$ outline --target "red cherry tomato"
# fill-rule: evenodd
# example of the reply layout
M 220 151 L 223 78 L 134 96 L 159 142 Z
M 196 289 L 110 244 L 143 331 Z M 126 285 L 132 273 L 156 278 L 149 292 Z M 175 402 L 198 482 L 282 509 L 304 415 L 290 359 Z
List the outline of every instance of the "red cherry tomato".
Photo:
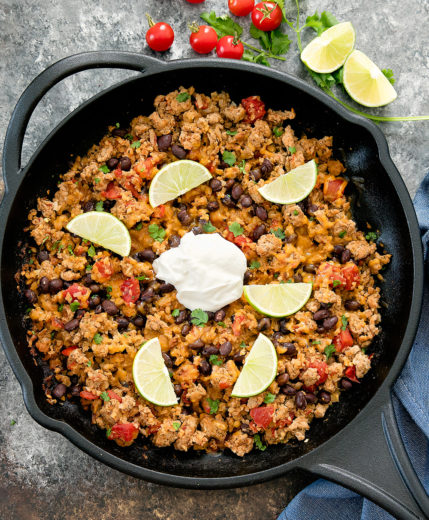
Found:
M 228 0 L 228 5 L 230 12 L 236 16 L 246 16 L 251 13 L 254 7 L 254 0 Z
M 152 50 L 161 52 L 168 50 L 171 46 L 174 40 L 174 32 L 172 28 L 169 24 L 164 22 L 159 22 L 153 25 L 153 21 L 148 17 L 150 27 L 146 34 L 146 39 L 147 43 Z
M 244 51 L 243 45 L 240 41 L 235 39 L 234 36 L 228 35 L 219 39 L 216 46 L 216 50 L 217 54 L 220 58 L 241 59 L 243 55 Z
M 216 47 L 217 41 L 217 34 L 215 30 L 211 27 L 206 25 L 199 26 L 197 31 L 191 33 L 190 38 L 190 44 L 194 51 L 200 54 L 205 54 L 209 53 Z
M 265 429 L 270 423 L 272 419 L 274 412 L 274 406 L 262 406 L 260 407 L 254 408 L 250 410 L 250 415 L 257 425 Z
M 270 31 L 274 30 L 280 26 L 282 19 L 282 12 L 280 8 L 276 2 L 263 1 L 257 4 L 254 8 L 252 12 L 252 21 L 255 27 L 263 31 Z

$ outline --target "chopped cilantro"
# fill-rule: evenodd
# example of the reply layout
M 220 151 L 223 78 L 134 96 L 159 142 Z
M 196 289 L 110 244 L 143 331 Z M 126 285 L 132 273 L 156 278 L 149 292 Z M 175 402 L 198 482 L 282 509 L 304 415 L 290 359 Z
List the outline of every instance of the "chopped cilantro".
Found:
M 106 286 L 106 288 L 105 288 L 108 293 L 110 293 L 112 291 L 112 287 L 110 286 Z
M 289 152 L 292 154 L 296 153 L 296 148 L 294 147 L 288 147 Z
M 30 259 L 28 263 L 29 265 L 30 263 L 30 265 L 34 263 L 34 259 Z
M 234 136 L 239 132 L 235 130 L 235 131 L 228 130 L 226 131 L 227 135 Z
M 210 233 L 216 231 L 216 227 L 211 224 L 211 222 L 208 222 L 203 225 L 203 231 L 207 233 Z
M 273 275 L 276 280 L 279 276 L 281 274 L 277 272 L 275 273 L 273 274 L 275 275 Z
M 341 285 L 342 282 L 339 280 L 333 280 L 333 288 L 337 288 L 336 287 Z
M 212 354 L 211 356 L 210 354 L 209 362 L 214 365 L 220 366 L 222 363 L 222 361 L 218 359 L 218 355 L 214 354 Z
M 115 124 L 116 128 L 120 128 L 120 123 L 118 122 Z
M 126 139 L 130 141 L 133 141 L 133 137 L 132 134 L 127 134 L 123 137 Z
M 106 437 L 109 438 L 112 432 L 112 429 L 110 428 L 109 427 L 106 431 Z
M 341 318 L 342 324 L 342 330 L 346 330 L 348 323 L 347 317 L 343 314 Z
M 142 275 L 135 278 L 137 279 L 135 280 L 142 281 L 146 279 L 146 276 L 145 275 Z
M 336 350 L 336 349 L 335 345 L 331 344 L 324 349 L 324 353 L 325 353 L 327 359 L 329 359 Z
M 276 137 L 280 137 L 283 133 L 283 128 L 279 127 L 274 127 L 273 129 L 273 133 Z
M 172 424 L 173 428 L 177 431 L 180 429 L 181 425 L 182 424 L 178 421 L 174 421 Z
M 208 321 L 208 314 L 204 311 L 201 309 L 194 309 L 191 313 L 191 320 L 192 324 L 197 326 L 201 326 L 205 325 Z
M 382 69 L 382 72 L 392 85 L 394 84 L 396 80 L 395 80 L 393 71 L 389 68 L 390 69 Z
M 256 448 L 260 450 L 261 451 L 265 451 L 265 450 L 267 446 L 263 444 L 260 438 L 260 436 L 261 435 L 257 434 L 252 438 L 254 438 L 254 442 L 256 446 Z
M 42 241 L 41 245 L 43 245 L 50 237 L 49 236 L 45 236 L 43 240 Z
M 97 178 L 94 178 L 94 183 L 97 184 L 101 181 L 100 180 L 97 176 Z
M 10 422 L 10 425 L 13 426 L 16 424 L 16 421 L 12 419 Z
M 96 333 L 93 338 L 94 343 L 98 345 L 102 343 L 103 339 L 102 335 L 100 333 Z
M 91 360 L 88 360 L 87 365 L 89 367 L 91 367 L 92 363 Z
M 246 345 L 244 341 L 243 340 L 240 344 L 240 348 L 246 348 Z
M 219 400 L 213 400 L 210 398 L 208 398 L 208 402 L 210 407 L 210 414 L 213 414 L 217 412 L 219 407 Z
M 321 343 L 321 341 L 317 340 L 312 340 L 311 343 L 313 345 L 317 345 Z
M 371 241 L 376 241 L 378 237 L 377 233 L 373 232 L 368 232 L 365 236 L 366 240 Z
M 346 231 L 344 230 L 339 233 L 338 232 L 338 236 L 341 238 L 344 238 L 346 234 Z
M 104 165 L 103 165 L 98 169 L 101 171 L 105 174 L 109 173 L 110 171 L 110 170 L 106 164 Z
M 243 174 L 246 173 L 245 169 L 246 161 L 243 159 L 240 164 L 239 167 L 239 169 Z
M 230 224 L 228 229 L 234 234 L 234 237 L 236 237 L 243 234 L 244 230 L 242 226 L 237 222 L 234 222 Z
M 72 256 L 75 256 L 72 246 L 69 244 L 67 248 L 69 252 Z
M 179 102 L 184 102 L 188 100 L 191 97 L 189 93 L 187 92 L 182 92 L 177 95 L 176 100 Z
M 218 324 L 216 325 L 222 326 L 220 327 L 226 328 L 226 324 L 222 321 L 220 321 L 216 323 Z
M 141 230 L 143 226 L 143 224 L 144 223 L 140 222 L 135 226 L 135 230 Z
M 228 151 L 224 151 L 222 155 L 222 160 L 230 166 L 232 166 L 234 165 L 236 161 L 236 157 L 235 153 Z
M 56 335 L 56 331 L 54 329 L 52 332 L 51 330 L 50 337 L 52 341 L 54 339 Z
M 281 228 L 276 228 L 278 229 L 271 229 L 270 232 L 271 233 L 281 240 L 285 239 L 286 236 L 284 232 Z
M 130 148 L 137 149 L 141 146 L 141 142 L 137 140 L 137 141 L 132 142 L 131 146 L 132 147 Z
M 70 309 L 72 312 L 76 312 L 79 308 L 80 307 L 80 303 L 77 301 L 72 301 L 74 302 L 70 303 Z
M 63 308 L 64 308 L 64 304 L 62 303 L 57 305 L 59 306 L 57 307 L 58 311 L 58 312 L 62 312 Z
M 148 228 L 149 233 L 153 240 L 160 242 L 163 242 L 164 239 L 166 234 L 166 230 L 156 224 L 150 224 Z
M 258 269 L 260 266 L 261 265 L 259 261 L 257 260 L 252 260 L 249 267 L 251 269 Z
M 93 266 L 94 265 L 87 265 L 86 268 L 86 272 L 90 272 L 92 270 Z
M 264 403 L 267 404 L 268 404 L 272 403 L 275 399 L 276 396 L 275 395 L 268 392 L 265 397 L 264 399 Z
M 110 398 L 107 392 L 105 391 L 104 391 L 100 394 L 100 398 L 104 400 L 106 402 L 110 401 Z
M 299 211 L 298 210 L 294 210 L 293 214 L 296 216 L 299 215 Z
M 95 248 L 92 244 L 87 251 L 88 256 L 92 257 L 91 258 L 95 256 L 96 252 Z
M 173 317 L 177 317 L 179 315 L 180 311 L 179 309 L 174 309 L 171 313 L 171 314 Z
M 103 205 L 103 201 L 99 201 L 96 203 L 95 210 L 98 211 L 103 211 L 104 209 Z

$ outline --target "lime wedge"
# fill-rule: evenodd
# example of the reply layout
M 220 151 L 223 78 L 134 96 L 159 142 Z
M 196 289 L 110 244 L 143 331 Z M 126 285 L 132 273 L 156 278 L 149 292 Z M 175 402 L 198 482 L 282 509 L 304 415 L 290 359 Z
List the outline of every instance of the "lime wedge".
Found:
M 127 228 L 118 218 L 107 212 L 93 211 L 81 214 L 75 217 L 67 224 L 66 228 L 69 232 L 73 233 L 102 247 L 110 250 L 122 256 L 128 256 L 131 248 L 131 240 L 129 232 Z
M 353 100 L 367 107 L 377 107 L 385 105 L 395 100 L 397 96 L 396 91 L 380 69 L 363 53 L 358 50 L 354 50 L 347 59 L 343 71 L 343 83 L 347 92 Z
M 264 334 L 259 334 L 248 355 L 242 370 L 232 390 L 232 397 L 250 397 L 258 394 L 262 392 L 271 384 L 275 377 L 277 372 L 277 356 L 275 348 L 272 342 Z
M 312 160 L 300 166 L 287 173 L 280 176 L 273 181 L 264 185 L 258 189 L 259 193 L 266 199 L 274 203 L 281 204 L 289 204 L 298 202 L 307 197 L 314 187 L 316 183 L 318 171 L 316 161 Z
M 169 373 L 162 357 L 161 346 L 158 338 L 153 338 L 145 343 L 138 351 L 133 363 L 133 377 L 136 388 L 145 399 L 158 406 L 172 406 L 177 404 L 178 400 L 173 387 Z
M 311 295 L 312 287 L 312 283 L 287 283 L 283 284 L 251 285 L 244 286 L 244 295 L 248 302 L 259 312 L 266 315 L 277 318 L 287 316 L 295 313 L 305 305 Z
M 310 42 L 304 49 L 301 54 L 301 60 L 312 70 L 318 73 L 329 73 L 334 71 L 343 65 L 347 57 L 353 49 L 355 41 L 355 32 L 351 22 L 344 22 L 332 26 Z
M 156 174 L 151 183 L 149 191 L 149 201 L 152 207 L 156 207 L 181 195 L 187 192 L 205 182 L 212 177 L 209 171 L 201 164 L 197 162 L 189 160 L 179 160 L 166 165 Z

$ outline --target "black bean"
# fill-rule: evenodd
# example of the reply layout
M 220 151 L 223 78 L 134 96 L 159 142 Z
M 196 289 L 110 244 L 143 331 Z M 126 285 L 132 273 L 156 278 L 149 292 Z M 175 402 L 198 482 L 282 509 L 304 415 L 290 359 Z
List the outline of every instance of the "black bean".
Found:
M 303 213 L 305 213 L 307 208 L 307 206 L 306 199 L 305 199 L 301 201 L 297 203 L 297 204 Z
M 205 359 L 202 359 L 199 364 L 198 368 L 202 375 L 208 376 L 211 372 L 211 366 L 209 362 Z
M 101 288 L 100 287 L 98 284 L 93 283 L 89 286 L 90 292 L 94 294 L 98 294 L 99 293 Z
M 116 321 L 117 321 L 118 326 L 118 330 L 123 330 L 127 328 L 128 328 L 129 322 L 129 321 L 127 318 L 123 317 L 118 317 Z
M 245 356 L 238 353 L 233 356 L 233 361 L 236 363 L 242 363 L 244 361 L 245 357 Z
M 261 224 L 262 225 L 259 225 L 253 230 L 252 237 L 255 242 L 263 235 L 266 234 L 266 229 L 265 225 Z
M 166 294 L 171 292 L 175 290 L 174 286 L 172 284 L 168 283 L 162 283 L 159 287 L 158 292 L 161 294 Z
M 63 283 L 64 285 L 64 289 L 68 289 L 72 284 L 71 282 L 65 281 Z
M 116 158 L 110 158 L 106 163 L 107 167 L 111 170 L 112 170 L 116 169 L 119 163 L 119 160 Z
M 192 231 L 194 235 L 198 235 L 203 233 L 203 230 L 201 226 L 196 226 L 192 228 Z
M 120 158 L 119 161 L 120 166 L 123 171 L 129 171 L 131 168 L 131 164 L 132 166 L 131 159 L 128 157 L 124 156 Z
M 242 195 L 240 199 L 239 198 L 239 202 L 243 208 L 247 208 L 251 206 L 252 206 L 253 201 L 249 195 Z
M 171 358 L 167 353 L 163 352 L 162 353 L 162 357 L 167 368 L 172 368 L 173 366 L 173 362 Z
M 360 304 L 355 300 L 347 300 L 344 302 L 344 306 L 347 310 L 351 311 L 355 311 L 359 309 L 360 308 Z
M 343 252 L 341 256 L 340 262 L 343 264 L 347 263 L 351 258 L 351 254 L 350 250 L 346 248 Z
M 103 201 L 103 205 L 104 211 L 110 211 L 111 208 L 116 204 L 116 200 L 112 199 L 112 200 L 107 199 Z
M 241 196 L 243 193 L 243 189 L 240 184 L 234 184 L 231 191 L 231 196 L 234 200 L 238 200 Z
M 319 334 L 324 334 L 326 332 L 322 325 L 321 325 L 317 327 L 316 332 Z
M 37 302 L 37 298 L 38 299 L 36 294 L 33 290 L 29 289 L 27 289 L 24 293 L 25 296 L 29 304 L 33 304 Z
M 181 239 L 179 235 L 174 234 L 169 237 L 168 242 L 171 248 L 179 247 Z
M 215 355 L 219 354 L 219 349 L 213 345 L 208 345 L 203 348 L 202 353 L 201 351 L 202 356 L 208 356 Z
M 215 211 L 219 209 L 219 205 L 218 201 L 209 201 L 207 205 L 207 209 L 210 213 L 211 212 Z
M 272 337 L 272 341 L 276 344 L 280 343 L 279 342 L 279 339 L 284 335 L 280 332 L 275 332 Z
M 119 311 L 118 307 L 111 301 L 106 299 L 106 300 L 103 301 L 101 305 L 104 310 L 108 315 L 112 316 L 118 313 Z
M 221 199 L 222 204 L 227 207 L 231 208 L 235 206 L 235 204 L 233 200 L 231 199 L 230 195 L 227 195 Z
M 307 212 L 311 215 L 313 215 L 317 210 L 318 212 L 319 207 L 317 205 L 313 204 L 309 204 L 307 207 Z
M 287 334 L 288 332 L 287 325 L 288 321 L 285 319 L 281 319 L 279 322 L 279 329 L 283 334 Z
M 333 303 L 330 302 L 326 303 L 322 302 L 320 305 L 321 308 L 324 309 L 330 309 L 333 304 Z
M 231 166 L 222 159 L 220 159 L 218 166 L 219 169 L 225 169 L 230 167 Z
M 79 309 L 75 312 L 74 317 L 80 320 L 81 319 L 82 319 L 86 311 L 83 309 Z
M 173 154 L 176 157 L 180 159 L 184 159 L 185 158 L 187 154 L 186 150 L 182 147 L 176 144 L 173 144 L 171 148 L 171 150 Z
M 302 275 L 298 273 L 296 273 L 295 275 L 294 273 L 293 279 L 295 283 L 301 283 L 303 280 Z
M 91 309 L 95 309 L 101 303 L 101 299 L 100 296 L 95 294 L 96 295 L 92 295 L 89 300 L 89 306 Z
M 164 152 L 168 150 L 171 145 L 172 141 L 172 135 L 170 134 L 165 134 L 167 135 L 162 135 L 157 138 L 158 150 Z
M 230 354 L 232 350 L 232 346 L 231 342 L 227 341 L 220 345 L 219 350 L 220 355 L 224 356 L 228 356 Z
M 315 265 L 311 264 L 306 264 L 305 266 L 304 264 L 303 270 L 308 273 L 315 274 L 317 270 Z
M 37 252 L 37 258 L 40 263 L 44 261 L 49 260 L 49 255 L 48 251 L 44 250 Z
M 75 318 L 71 320 L 64 325 L 64 329 L 69 332 L 73 331 L 74 330 L 79 327 L 79 320 Z
M 227 190 L 231 189 L 234 185 L 235 184 L 235 180 L 233 179 L 229 179 L 225 181 L 225 189 Z
M 133 320 L 133 324 L 134 324 L 136 328 L 140 328 L 140 329 L 144 327 L 145 325 L 146 320 L 144 317 L 140 316 L 136 316 Z
M 306 408 L 307 404 L 307 399 L 306 401 L 305 393 L 302 391 L 298 391 L 295 397 L 295 404 L 297 408 L 302 410 Z
M 346 378 L 342 378 L 340 381 L 340 386 L 345 390 L 350 390 L 352 387 L 353 386 L 351 381 L 350 380 Z
M 175 319 L 175 323 L 177 324 L 181 324 L 187 320 L 188 318 L 188 314 L 189 314 L 187 310 L 181 310 L 178 315 Z
M 286 350 L 285 355 L 290 356 L 295 356 L 297 353 L 297 349 L 295 344 L 293 343 L 288 342 L 283 344 L 282 347 L 287 349 Z
M 268 214 L 265 208 L 261 206 L 257 206 L 255 212 L 256 215 L 260 220 L 265 221 L 268 219 Z
M 243 280 L 244 285 L 245 285 L 249 282 L 251 275 L 251 274 L 250 270 L 246 270 L 244 275 Z
M 49 283 L 50 283 L 49 279 L 45 276 L 41 278 L 39 284 L 39 288 L 40 292 L 44 293 L 48 293 L 49 291 Z
M 257 327 L 259 332 L 266 330 L 271 327 L 271 322 L 270 318 L 266 317 L 265 317 L 260 320 L 259 319 L 258 325 Z
M 78 381 L 79 379 L 77 375 L 72 375 L 71 377 L 70 375 L 70 380 L 72 385 L 74 385 L 78 384 Z
M 330 317 L 331 315 L 330 311 L 326 309 L 322 309 L 317 311 L 313 314 L 313 319 L 316 321 L 323 320 Z
M 83 211 L 86 212 L 94 211 L 95 207 L 95 203 L 92 201 L 87 201 L 83 206 Z
M 262 176 L 261 171 L 258 167 L 257 169 L 251 170 L 249 176 L 256 182 L 258 182 L 261 178 Z
M 199 349 L 204 347 L 205 345 L 203 341 L 200 338 L 193 342 L 194 343 L 189 344 L 189 348 L 194 349 Z
M 70 389 L 71 395 L 74 397 L 78 397 L 80 396 L 81 388 L 78 384 L 71 386 Z
M 186 209 L 182 209 L 182 210 L 178 212 L 177 217 L 180 222 L 184 225 L 186 225 L 190 224 L 191 220 L 191 218 Z
M 277 380 L 276 380 L 279 386 L 283 386 L 287 384 L 288 383 L 290 378 L 288 373 L 285 372 L 277 377 Z
M 94 312 L 96 313 L 94 314 L 101 314 L 99 313 L 103 312 L 103 307 L 101 305 L 101 304 L 96 307 Z
M 154 288 L 150 287 L 144 291 L 141 292 L 140 296 L 140 300 L 143 302 L 151 301 L 153 298 L 155 294 Z
M 226 314 L 225 310 L 221 309 L 217 311 L 214 316 L 214 321 L 219 322 L 223 321 L 226 315 Z
M 179 398 L 183 392 L 183 389 L 180 384 L 174 384 L 174 389 L 175 393 Z
M 333 328 L 337 324 L 338 320 L 338 317 L 336 316 L 331 316 L 333 317 L 329 317 L 323 320 L 323 327 L 325 330 L 329 330 Z
M 59 278 L 55 279 L 54 279 L 49 282 L 49 290 L 51 294 L 56 294 L 63 289 L 63 281 Z
M 333 249 L 333 252 L 335 256 L 340 257 L 344 251 L 344 247 L 341 245 L 335 245 Z
M 57 399 L 59 399 L 64 396 L 67 390 L 67 386 L 61 383 L 55 386 L 52 391 L 52 396 L 56 398 Z
M 86 273 L 82 278 L 82 283 L 85 285 L 89 285 L 94 282 L 93 281 L 93 280 L 90 273 Z
M 152 263 L 156 258 L 156 254 L 152 251 L 153 250 L 148 248 L 141 251 L 138 254 L 140 261 L 146 261 Z
M 192 415 L 193 411 L 192 408 L 184 406 L 182 408 L 181 414 L 185 416 L 187 416 Z
M 114 128 L 111 133 L 112 133 L 113 136 L 119 137 L 123 138 L 128 133 L 126 129 L 118 128 Z
M 330 403 L 331 399 L 331 395 L 329 392 L 325 391 L 320 391 L 318 395 L 318 398 L 321 403 L 326 404 Z
M 181 330 L 181 334 L 182 336 L 186 336 L 190 332 L 192 327 L 191 326 L 189 323 L 185 323 L 182 328 Z
M 309 392 L 305 392 L 305 398 L 307 402 L 307 403 L 314 404 L 316 403 L 318 398 L 317 397 L 314 393 Z M 320 394 L 319 395 L 320 397 Z
M 264 158 L 262 165 L 261 164 L 260 168 L 262 175 L 266 175 L 272 172 L 272 171 L 274 167 L 270 160 Z
M 212 190 L 212 192 L 216 192 L 221 191 L 222 187 L 222 182 L 218 179 L 211 178 L 210 183 L 209 182 L 210 187 Z
M 296 394 L 297 391 L 290 385 L 287 384 L 281 387 L 281 392 L 286 395 L 288 396 L 292 396 Z
M 209 321 L 213 321 L 215 316 L 215 313 L 211 311 L 207 311 L 208 319 Z

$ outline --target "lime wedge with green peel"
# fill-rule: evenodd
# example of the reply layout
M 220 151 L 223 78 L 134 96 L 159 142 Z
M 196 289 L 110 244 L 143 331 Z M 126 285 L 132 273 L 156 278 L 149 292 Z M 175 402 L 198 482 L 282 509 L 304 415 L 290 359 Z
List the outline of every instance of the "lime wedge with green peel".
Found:
M 285 283 L 283 284 L 250 285 L 244 286 L 244 295 L 251 306 L 261 313 L 273 317 L 278 318 L 294 314 L 304 306 L 310 297 L 312 290 L 312 283 Z
M 353 100 L 367 107 L 377 107 L 385 105 L 395 100 L 398 95 L 392 85 L 379 68 L 365 54 L 358 50 L 354 50 L 347 59 L 343 71 L 343 83 L 347 92 Z
M 133 377 L 136 388 L 145 399 L 158 406 L 172 406 L 177 404 L 178 400 L 173 387 L 169 373 L 162 357 L 161 346 L 158 338 L 154 338 L 144 343 L 135 356 L 133 364 Z
M 347 57 L 353 49 L 355 41 L 355 32 L 351 22 L 344 22 L 332 26 L 310 42 L 304 49 L 301 54 L 301 60 L 312 70 L 318 73 L 329 73 L 334 71 L 343 65 Z
M 156 207 L 181 195 L 209 180 L 212 176 L 205 166 L 197 162 L 189 160 L 181 160 L 167 164 L 155 176 L 152 181 L 149 190 L 149 201 L 152 207 Z
M 265 199 L 278 204 L 290 204 L 298 202 L 307 197 L 313 189 L 316 183 L 318 171 L 316 161 L 312 160 L 296 168 L 287 173 L 280 176 L 273 181 L 262 186 L 258 191 Z
M 242 370 L 232 390 L 232 396 L 241 398 L 254 396 L 264 391 L 272 382 L 276 376 L 277 370 L 277 356 L 275 348 L 272 342 L 264 334 L 259 334 L 248 355 Z
M 124 257 L 129 255 L 131 247 L 131 240 L 129 232 L 127 228 L 118 218 L 107 212 L 93 211 L 81 214 L 75 217 L 67 224 L 66 228 L 69 232 L 73 233 L 106 249 L 108 249 Z

